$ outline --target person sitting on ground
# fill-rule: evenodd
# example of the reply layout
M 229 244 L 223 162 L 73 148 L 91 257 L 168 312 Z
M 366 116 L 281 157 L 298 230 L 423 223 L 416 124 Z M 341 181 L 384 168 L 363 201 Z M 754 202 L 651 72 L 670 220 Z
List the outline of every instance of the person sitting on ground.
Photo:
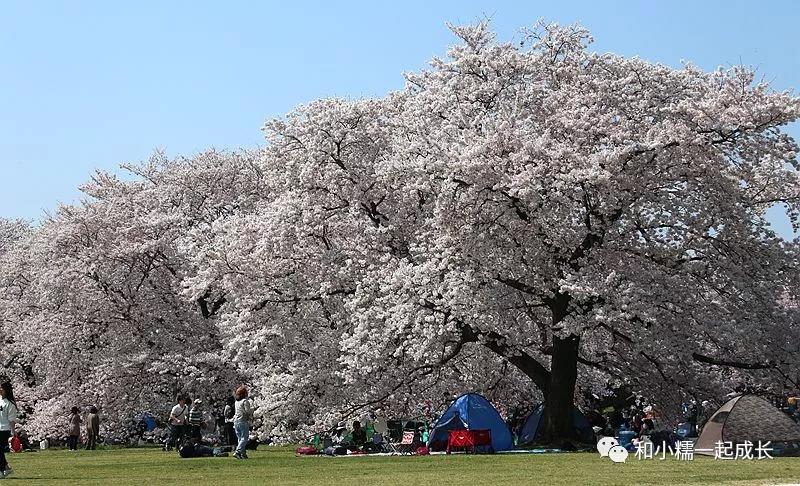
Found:
M 246 447 L 246 450 L 256 451 L 257 450 L 259 445 L 260 445 L 260 441 L 258 435 L 252 433 L 249 437 Z
M 332 436 L 332 441 L 334 445 L 345 445 L 349 444 L 350 438 L 344 421 L 340 421 L 337 425 L 335 432 Z
M 323 453 L 327 455 L 342 455 L 346 454 L 351 445 L 351 438 L 347 430 L 346 424 L 344 421 L 340 421 L 334 428 L 329 430 L 326 434 L 327 438 L 323 440 Z
M 360 422 L 356 421 L 353 424 L 354 429 L 352 435 L 353 443 L 358 447 L 361 452 L 370 453 L 380 452 L 382 449 L 383 438 L 380 434 L 374 431 L 374 425 L 368 423 L 366 428 L 362 428 Z
M 638 435 L 640 439 L 645 436 L 649 436 L 653 434 L 655 429 L 654 425 L 654 421 L 650 418 L 646 418 L 642 420 L 642 425 Z
M 654 451 L 656 454 L 662 452 L 674 452 L 677 440 L 677 436 L 676 435 L 665 430 L 660 430 L 651 433 L 649 437 L 653 445 Z
M 351 436 L 352 444 L 360 448 L 362 448 L 366 444 L 367 440 L 366 430 L 361 427 L 361 422 L 357 420 L 353 422 L 353 430 Z
M 640 412 L 636 412 L 633 416 L 631 420 L 630 429 L 635 432 L 637 436 L 640 435 L 643 425 L 643 414 Z
M 17 431 L 17 436 L 19 439 L 22 447 L 22 451 L 27 452 L 36 452 L 36 449 L 33 449 L 26 431 L 24 429 L 18 428 Z
M 339 455 L 346 454 L 348 449 L 352 448 L 352 438 L 348 432 L 345 421 L 340 421 L 335 428 L 335 431 L 330 436 L 330 445 L 324 449 L 325 454 L 332 455 Z
M 205 444 L 203 444 L 201 440 L 195 437 L 189 437 L 179 449 L 179 454 L 181 458 L 212 457 L 227 457 L 232 447 L 211 447 Z

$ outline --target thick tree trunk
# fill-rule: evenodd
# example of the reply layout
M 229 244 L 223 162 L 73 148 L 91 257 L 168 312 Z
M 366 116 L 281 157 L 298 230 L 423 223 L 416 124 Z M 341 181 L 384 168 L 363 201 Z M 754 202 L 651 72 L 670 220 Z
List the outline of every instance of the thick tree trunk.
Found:
M 557 337 L 553 338 L 551 361 L 551 367 L 549 371 L 530 355 L 510 348 L 503 337 L 494 332 L 482 333 L 465 325 L 462 329 L 462 342 L 480 342 L 513 365 L 530 378 L 543 394 L 545 399 L 545 406 L 540 439 L 549 442 L 576 438 L 572 412 L 577 373 L 579 336 L 570 336 L 562 339 Z
M 576 439 L 576 433 L 573 421 L 573 403 L 577 374 L 579 336 L 569 336 L 562 339 L 557 337 L 553 337 L 553 345 L 549 385 L 545 397 L 544 413 L 541 426 L 543 431 L 540 437 L 543 441 L 550 442 L 563 439 Z

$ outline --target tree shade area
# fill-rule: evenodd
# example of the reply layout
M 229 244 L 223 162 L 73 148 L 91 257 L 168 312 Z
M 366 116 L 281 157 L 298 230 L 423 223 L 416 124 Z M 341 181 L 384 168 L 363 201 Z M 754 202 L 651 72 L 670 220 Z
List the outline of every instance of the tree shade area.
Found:
M 442 409 L 460 392 L 478 391 L 507 411 L 542 399 L 545 405 L 539 434 L 550 439 L 575 435 L 572 411 L 577 397 L 624 386 L 676 413 L 682 398 L 720 396 L 736 387 L 778 393 L 799 383 L 798 244 L 778 238 L 765 218 L 766 210 L 781 204 L 797 229 L 800 201 L 796 143 L 782 129 L 800 116 L 800 99 L 788 92 L 776 92 L 743 66 L 707 73 L 689 64 L 679 69 L 590 50 L 591 38 L 585 28 L 539 24 L 515 44 L 497 41 L 487 24 L 452 28 L 459 42 L 425 71 L 406 74 L 406 88 L 377 99 L 315 101 L 264 125 L 265 148 L 240 152 L 212 151 L 171 160 L 158 152 L 146 163 L 126 165 L 130 180 L 98 171 L 82 188 L 86 199 L 79 205 L 63 206 L 39 225 L 4 220 L 0 229 L 0 363 L 15 385 L 30 436 L 43 438 L 65 428 L 66 411 L 74 404 L 101 404 L 106 435 L 126 435 L 143 411 L 164 417 L 176 394 L 221 398 L 240 382 L 253 384 L 262 432 L 283 435 L 321 429 L 372 410 L 407 416 Z

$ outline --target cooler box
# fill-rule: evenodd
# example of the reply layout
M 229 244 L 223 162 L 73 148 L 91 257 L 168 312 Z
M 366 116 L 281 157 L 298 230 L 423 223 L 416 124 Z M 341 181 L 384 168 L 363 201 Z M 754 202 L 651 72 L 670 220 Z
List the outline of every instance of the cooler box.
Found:
M 621 430 L 619 433 L 619 445 L 626 448 L 631 444 L 633 439 L 638 435 L 633 431 L 629 430 Z

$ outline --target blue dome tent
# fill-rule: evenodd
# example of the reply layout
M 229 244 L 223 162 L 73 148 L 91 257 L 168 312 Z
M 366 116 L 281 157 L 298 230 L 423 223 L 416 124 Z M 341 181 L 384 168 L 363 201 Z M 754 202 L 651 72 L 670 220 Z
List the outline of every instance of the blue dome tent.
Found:
M 539 434 L 544 409 L 543 404 L 539 404 L 528 417 L 520 433 L 519 444 L 529 444 L 533 442 Z M 573 407 L 573 421 L 577 437 L 584 442 L 594 442 L 594 433 L 592 428 L 585 416 L 577 407 Z
M 442 415 L 434 426 L 430 434 L 427 445 L 431 451 L 440 451 L 446 449 L 450 430 L 490 430 L 493 450 L 498 451 L 509 450 L 513 448 L 513 440 L 510 431 L 498 412 L 487 399 L 478 394 L 468 393 L 458 397 Z

